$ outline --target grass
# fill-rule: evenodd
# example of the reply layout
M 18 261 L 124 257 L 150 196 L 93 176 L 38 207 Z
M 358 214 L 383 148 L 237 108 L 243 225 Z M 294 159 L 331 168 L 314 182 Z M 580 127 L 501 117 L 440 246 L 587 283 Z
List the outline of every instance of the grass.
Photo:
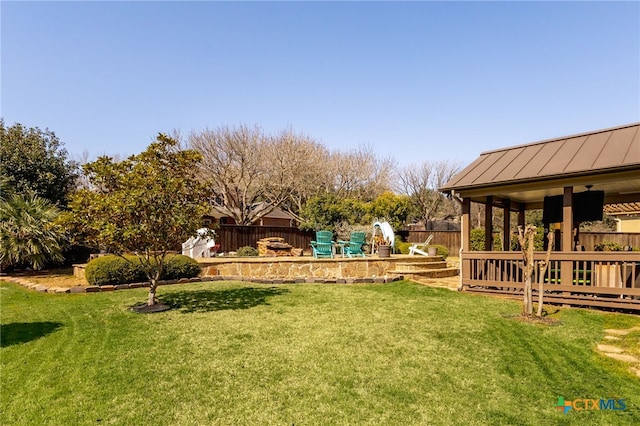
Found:
M 145 300 L 145 289 L 105 293 L 52 295 L 32 292 L 10 283 L 1 283 L 1 373 L 0 425 L 75 425 L 303 424 L 556 425 L 587 424 L 640 425 L 640 379 L 630 374 L 624 364 L 601 356 L 593 349 L 603 339 L 605 328 L 629 328 L 640 324 L 638 316 L 553 308 L 556 325 L 531 324 L 515 320 L 521 306 L 517 302 L 430 288 L 407 282 L 379 285 L 262 285 L 233 282 L 210 282 L 160 288 L 160 299 L 176 308 L 166 312 L 147 315 L 130 313 L 130 306 Z M 625 411 L 571 411 L 565 415 L 554 407 L 559 398 L 626 399 Z

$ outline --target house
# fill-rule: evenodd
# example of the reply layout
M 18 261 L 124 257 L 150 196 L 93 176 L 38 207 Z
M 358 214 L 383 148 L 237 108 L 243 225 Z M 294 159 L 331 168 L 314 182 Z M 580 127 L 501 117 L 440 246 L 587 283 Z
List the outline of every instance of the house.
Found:
M 546 300 L 558 303 L 635 310 L 640 312 L 640 252 L 581 252 L 579 221 L 598 219 L 610 206 L 619 205 L 637 206 L 640 201 L 640 122 L 617 127 L 485 152 L 439 189 L 462 201 L 461 232 L 461 289 L 469 291 L 520 294 L 523 288 L 520 252 L 510 251 L 511 214 L 516 214 L 518 226 L 525 226 L 525 211 L 542 209 L 546 231 L 556 233 L 556 249 L 551 254 L 549 267 L 543 279 Z M 472 202 L 485 205 L 485 251 L 470 251 L 470 208 Z M 502 251 L 493 251 L 492 212 L 494 208 L 504 209 Z M 545 252 L 535 252 L 536 263 L 544 259 Z
M 293 216 L 281 209 L 276 207 L 267 214 L 252 224 L 254 226 L 292 227 L 297 227 Z M 214 206 L 209 214 L 205 215 L 203 218 L 203 225 L 207 226 L 224 225 L 235 225 L 236 223 L 233 218 L 228 216 L 228 214 L 218 207 Z M 253 208 L 256 209 L 263 208 L 266 203 L 256 203 Z
M 614 218 L 617 224 L 617 232 L 636 232 L 640 233 L 640 202 L 631 202 L 629 203 L 620 203 L 609 205 L 605 205 L 604 210 L 606 214 Z

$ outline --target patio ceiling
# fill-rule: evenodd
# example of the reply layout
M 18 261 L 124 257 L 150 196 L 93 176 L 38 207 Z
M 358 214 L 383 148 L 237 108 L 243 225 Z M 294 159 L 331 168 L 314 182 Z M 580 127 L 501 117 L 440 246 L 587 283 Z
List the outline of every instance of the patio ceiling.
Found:
M 479 202 L 485 202 L 489 196 L 499 199 L 507 199 L 524 204 L 529 208 L 538 208 L 545 196 L 561 195 L 565 186 L 572 186 L 575 192 L 582 192 L 588 189 L 605 191 L 605 203 L 614 203 L 640 201 L 640 123 L 623 126 L 486 152 L 446 183 L 439 191 L 458 195 Z

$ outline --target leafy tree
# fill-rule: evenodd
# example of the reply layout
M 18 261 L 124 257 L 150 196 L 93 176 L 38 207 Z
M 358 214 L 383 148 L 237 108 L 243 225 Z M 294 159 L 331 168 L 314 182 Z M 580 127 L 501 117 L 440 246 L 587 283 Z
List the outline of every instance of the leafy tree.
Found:
M 66 241 L 63 231 L 53 224 L 59 214 L 59 210 L 46 200 L 35 195 L 26 197 L 16 194 L 0 200 L 0 265 L 3 267 L 28 265 L 35 269 L 41 269 L 49 263 L 63 261 L 63 251 Z
M 307 230 L 334 230 L 335 224 L 344 220 L 344 214 L 340 210 L 338 206 L 338 199 L 335 194 L 326 193 L 322 195 L 313 197 L 307 201 L 300 215 L 306 219 L 300 224 L 300 229 Z
M 75 163 L 68 159 L 68 154 L 63 145 L 53 132 L 36 128 L 26 128 L 22 125 L 17 123 L 10 127 L 6 127 L 3 119 L 0 119 L 0 179 L 6 180 L 16 193 L 29 198 L 33 193 L 61 207 L 66 206 L 68 196 L 74 187 L 77 174 L 77 168 Z
M 117 254 L 132 253 L 143 269 L 150 283 L 148 302 L 150 306 L 157 303 L 156 293 L 157 283 L 163 272 L 168 251 L 177 247 L 196 232 L 201 225 L 201 216 L 209 210 L 208 203 L 210 193 L 207 188 L 199 179 L 197 168 L 202 155 L 192 150 L 178 150 L 176 141 L 160 133 L 155 142 L 149 145 L 146 151 L 120 162 L 114 162 L 110 157 L 102 157 L 83 166 L 90 184 L 90 189 L 82 189 L 75 193 L 70 204 L 72 211 L 65 220 L 80 229 L 87 240 L 101 248 Z
M 409 198 L 405 195 L 397 195 L 389 191 L 387 191 L 376 198 L 372 203 L 372 207 L 371 208 L 373 216 L 380 219 L 384 218 L 391 225 L 393 229 L 398 230 L 404 225 L 411 210 L 411 203 Z

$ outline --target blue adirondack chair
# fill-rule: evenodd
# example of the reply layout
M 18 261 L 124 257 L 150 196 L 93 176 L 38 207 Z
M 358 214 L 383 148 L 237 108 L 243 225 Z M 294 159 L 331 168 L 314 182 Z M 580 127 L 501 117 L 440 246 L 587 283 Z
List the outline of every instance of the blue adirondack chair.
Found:
M 316 240 L 311 241 L 311 245 L 313 253 L 313 256 L 317 258 L 322 257 L 328 257 L 333 258 L 333 246 L 334 242 L 332 239 L 334 234 L 330 231 L 321 230 L 316 232 Z
M 340 244 L 343 244 L 343 253 L 349 257 L 358 256 L 366 257 L 361 247 L 365 244 L 366 233 L 361 231 L 355 231 L 351 233 L 349 241 L 339 241 Z

